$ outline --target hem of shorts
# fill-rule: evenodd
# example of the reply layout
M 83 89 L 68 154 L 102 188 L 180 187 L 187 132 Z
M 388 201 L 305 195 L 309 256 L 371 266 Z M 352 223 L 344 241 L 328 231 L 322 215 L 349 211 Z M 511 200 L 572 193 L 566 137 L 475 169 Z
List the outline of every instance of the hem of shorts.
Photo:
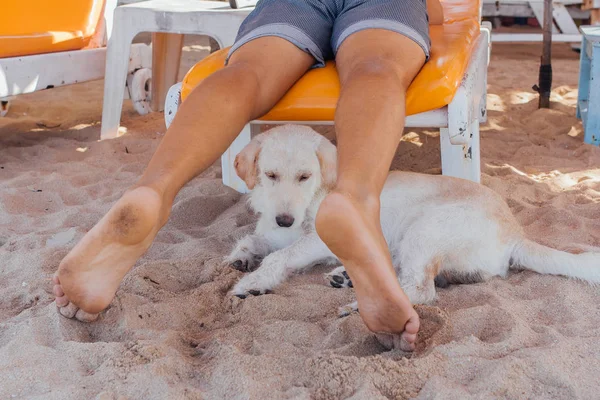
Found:
M 268 24 L 252 30 L 237 40 L 230 49 L 225 60 L 225 65 L 227 65 L 232 54 L 242 46 L 251 41 L 263 37 L 278 37 L 286 40 L 314 57 L 316 62 L 314 67 L 323 67 L 325 64 L 325 59 L 321 50 L 313 40 L 301 30 L 289 24 L 277 23 L 272 24 Z
M 416 30 L 405 24 L 400 22 L 381 19 L 367 19 L 352 24 L 342 31 L 333 49 L 335 55 L 336 54 L 343 41 L 353 34 L 366 29 L 382 29 L 392 31 L 400 34 L 414 41 L 421 47 L 424 52 L 426 57 L 426 62 L 430 57 L 430 46 L 426 38 Z

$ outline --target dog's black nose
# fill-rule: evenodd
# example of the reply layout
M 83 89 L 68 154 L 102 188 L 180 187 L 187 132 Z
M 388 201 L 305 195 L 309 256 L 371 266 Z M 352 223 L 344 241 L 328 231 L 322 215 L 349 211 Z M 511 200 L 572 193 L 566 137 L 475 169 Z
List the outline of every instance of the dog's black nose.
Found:
M 293 217 L 287 214 L 282 214 L 277 216 L 276 217 L 276 221 L 279 227 L 291 227 L 293 224 L 295 220 Z

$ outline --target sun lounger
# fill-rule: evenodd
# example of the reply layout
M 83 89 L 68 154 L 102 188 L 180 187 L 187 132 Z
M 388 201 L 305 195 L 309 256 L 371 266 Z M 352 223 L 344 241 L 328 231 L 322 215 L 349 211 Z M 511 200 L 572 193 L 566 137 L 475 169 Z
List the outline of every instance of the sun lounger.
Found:
M 7 97 L 70 84 L 104 78 L 106 45 L 112 27 L 112 15 L 117 0 L 63 0 L 59 2 L 44 0 L 5 0 L 0 8 L 0 97 L 5 103 Z M 135 81 L 138 87 L 130 89 L 131 95 L 137 94 L 137 104 L 149 101 L 149 94 L 143 90 L 145 83 L 139 78 L 149 74 L 141 69 L 151 66 L 150 48 L 143 44 L 132 45 L 132 56 L 127 68 L 130 84 Z
M 490 24 L 481 24 L 481 4 L 474 0 L 444 0 L 443 4 L 445 13 L 445 23 L 441 26 L 431 26 L 432 45 L 431 58 L 414 80 L 407 93 L 407 127 L 440 128 L 442 168 L 443 174 L 480 182 L 479 124 L 486 120 L 486 98 L 487 68 L 489 60 Z M 251 124 L 299 123 L 306 124 L 333 124 L 334 115 L 340 87 L 334 63 L 330 62 L 325 68 L 311 70 L 289 91 L 273 109 L 262 118 L 248 124 L 222 157 L 223 183 L 241 192 L 247 192 L 246 184 L 236 176 L 233 164 L 236 155 L 250 140 Z M 169 92 L 165 106 L 165 120 L 168 127 L 180 103 L 184 101 L 192 89 L 208 76 L 223 67 L 227 49 L 223 49 L 204 59 L 191 68 L 181 83 L 173 86 Z

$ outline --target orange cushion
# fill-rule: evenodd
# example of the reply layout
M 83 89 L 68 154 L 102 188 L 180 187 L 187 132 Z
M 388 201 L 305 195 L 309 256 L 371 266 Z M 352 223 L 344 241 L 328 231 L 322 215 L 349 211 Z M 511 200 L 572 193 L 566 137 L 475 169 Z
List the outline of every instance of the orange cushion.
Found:
M 466 20 L 475 19 L 479 22 L 480 18 L 479 14 L 480 8 L 480 0 L 440 0 L 442 4 L 444 12 L 444 23 L 449 24 Z
M 407 95 L 407 116 L 444 107 L 450 103 L 465 73 L 476 39 L 480 33 L 479 8 L 477 1 L 467 0 L 448 0 L 443 2 L 445 21 L 444 25 L 429 27 L 432 44 L 430 60 L 426 63 L 409 88 Z M 310 70 L 293 86 L 271 111 L 260 119 L 267 121 L 333 121 L 340 90 L 340 84 L 334 62 L 328 62 L 325 67 Z M 204 59 L 191 68 L 183 80 L 181 94 L 182 100 L 205 78 L 219 69 L 223 68 L 228 49 L 223 49 Z
M 81 49 L 87 45 L 95 32 L 103 9 L 103 0 L 62 0 L 58 1 L 40 0 L 3 0 L 0 9 L 0 58 L 69 50 Z

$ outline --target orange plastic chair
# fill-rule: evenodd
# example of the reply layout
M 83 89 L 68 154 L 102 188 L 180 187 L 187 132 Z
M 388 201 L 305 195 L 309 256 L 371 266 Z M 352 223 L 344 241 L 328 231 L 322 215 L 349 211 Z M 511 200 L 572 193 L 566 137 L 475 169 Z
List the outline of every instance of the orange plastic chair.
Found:
M 71 50 L 81 49 L 89 45 L 101 21 L 103 6 L 103 0 L 63 0 L 59 1 L 37 0 L 3 0 L 2 9 L 0 13 L 0 58 L 21 56 Z
M 116 6 L 116 0 L 3 0 L 0 9 L 0 98 L 2 102 L 1 117 L 8 111 L 8 102 L 6 97 L 69 84 L 104 78 L 107 32 L 106 26 L 111 24 L 113 11 Z M 132 60 L 129 70 L 130 74 L 150 64 L 150 48 L 142 44 L 132 46 Z M 139 98 L 137 104 L 149 97 L 149 93 L 134 93 L 130 87 L 129 96 Z

